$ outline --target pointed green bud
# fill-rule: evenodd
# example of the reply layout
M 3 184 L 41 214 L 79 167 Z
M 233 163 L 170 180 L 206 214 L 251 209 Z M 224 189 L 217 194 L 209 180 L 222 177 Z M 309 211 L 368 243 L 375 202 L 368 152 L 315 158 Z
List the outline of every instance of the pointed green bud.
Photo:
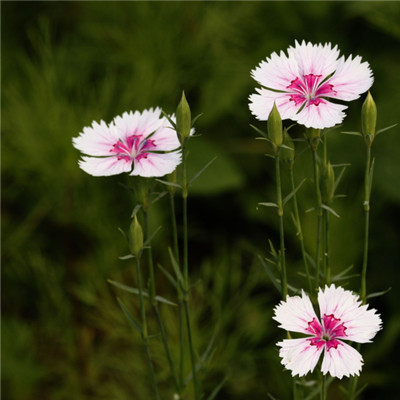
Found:
M 274 103 L 273 107 L 269 115 L 267 123 L 268 129 L 268 135 L 274 147 L 274 150 L 282 145 L 283 141 L 283 135 L 282 122 L 281 117 L 275 103 Z
M 335 188 L 335 177 L 334 170 L 329 161 L 323 170 L 320 180 L 320 188 L 321 192 L 322 200 L 324 204 L 329 205 L 333 201 Z
M 128 239 L 129 247 L 131 252 L 134 256 L 139 257 L 143 248 L 143 232 L 141 226 L 138 221 L 136 214 L 130 226 L 130 227 L 128 235 Z
M 293 142 L 291 138 L 286 129 L 284 129 L 283 140 L 283 145 L 286 146 L 281 148 L 280 153 L 281 160 L 289 163 L 289 166 L 293 166 L 292 165 L 294 161 L 295 151 L 295 147 Z
M 179 136 L 180 134 L 181 141 L 186 138 L 190 136 L 191 124 L 191 111 L 188 103 L 185 96 L 184 92 L 182 92 L 181 100 L 176 110 L 176 125 Z
M 377 110 L 376 105 L 369 91 L 368 94 L 363 104 L 361 112 L 361 118 L 362 132 L 364 136 L 367 146 L 371 146 L 372 143 L 375 136 L 376 130 Z
M 320 129 L 311 128 L 307 128 L 306 131 L 306 136 L 308 140 L 310 145 L 314 151 L 316 151 L 321 140 L 321 133 Z

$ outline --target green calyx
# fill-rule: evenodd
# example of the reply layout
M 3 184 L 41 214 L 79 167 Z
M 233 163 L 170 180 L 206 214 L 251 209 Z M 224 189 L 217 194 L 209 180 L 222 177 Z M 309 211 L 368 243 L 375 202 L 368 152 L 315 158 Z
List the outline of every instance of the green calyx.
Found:
M 367 146 L 371 146 L 375 136 L 376 130 L 377 112 L 377 108 L 372 96 L 369 91 L 368 94 L 362 106 L 361 117 L 362 133 L 366 142 Z
M 274 103 L 273 107 L 269 115 L 267 124 L 268 130 L 268 136 L 273 146 L 275 151 L 283 144 L 283 133 L 282 122 L 281 117 L 275 103 Z
M 334 197 L 335 187 L 335 177 L 334 170 L 330 162 L 328 162 L 322 172 L 320 180 L 320 188 L 321 192 L 322 200 L 324 204 L 328 205 L 332 203 Z
M 190 136 L 191 126 L 191 111 L 188 103 L 185 96 L 184 92 L 182 92 L 182 96 L 179 104 L 176 110 L 176 126 L 178 134 L 182 142 L 186 138 Z
M 137 219 L 137 216 L 135 215 L 130 227 L 128 235 L 128 242 L 131 253 L 136 257 L 140 257 L 141 253 L 143 249 L 143 231 L 141 226 Z

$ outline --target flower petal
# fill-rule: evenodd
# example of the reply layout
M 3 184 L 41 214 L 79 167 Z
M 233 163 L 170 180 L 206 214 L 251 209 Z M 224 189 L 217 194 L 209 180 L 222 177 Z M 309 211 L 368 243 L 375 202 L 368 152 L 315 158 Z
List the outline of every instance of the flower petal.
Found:
M 356 56 L 353 60 L 351 55 L 346 61 L 343 55 L 339 60 L 338 65 L 334 74 L 326 83 L 333 85 L 333 90 L 335 94 L 327 94 L 328 97 L 349 101 L 357 99 L 363 93 L 370 89 L 373 83 L 374 79 L 368 62 L 361 62 L 361 56 Z
M 375 309 L 368 310 L 368 305 L 362 305 L 357 295 L 340 287 L 336 287 L 332 284 L 330 287 L 326 286 L 324 291 L 320 288 L 318 295 L 318 299 L 321 316 L 326 315 L 332 315 L 346 326 L 345 335 L 345 339 L 361 343 L 371 342 L 371 340 L 381 328 L 382 321 Z
M 295 47 L 289 47 L 288 52 L 296 61 L 298 65 L 299 75 L 304 76 L 309 74 L 322 75 L 322 79 L 324 79 L 336 69 L 339 55 L 339 51 L 336 45 L 333 49 L 330 43 L 314 45 L 310 42 L 306 43 L 304 40 L 300 45 L 296 40 Z
M 310 333 L 309 327 L 309 323 L 318 320 L 309 297 L 302 290 L 302 297 L 296 296 L 287 296 L 285 301 L 281 301 L 274 309 L 275 314 L 272 318 L 280 323 L 279 327 L 291 332 Z
M 295 102 L 290 100 L 290 94 L 285 93 L 275 92 L 262 88 L 257 88 L 256 91 L 260 94 L 253 94 L 249 96 L 250 103 L 249 107 L 253 115 L 255 115 L 257 119 L 262 120 L 268 120 L 269 115 L 275 102 L 279 112 L 282 120 L 287 119 L 294 119 L 296 116 L 296 114 L 300 108 L 300 105 L 296 106 Z
M 293 57 L 288 57 L 281 51 L 279 56 L 275 52 L 271 54 L 270 58 L 268 58 L 260 63 L 258 67 L 251 71 L 251 76 L 264 87 L 279 90 L 287 91 L 287 88 L 293 80 L 297 78 L 299 73 L 296 61 Z
M 91 127 L 85 127 L 82 133 L 79 134 L 79 136 L 72 139 L 74 147 L 81 151 L 82 153 L 93 156 L 109 156 L 113 145 L 118 141 L 118 135 L 114 128 L 108 126 L 104 121 L 100 121 L 100 124 L 94 121 Z
M 122 116 L 118 116 L 114 118 L 113 123 L 117 129 L 118 135 L 120 140 L 124 141 L 130 136 L 135 135 L 142 136 L 146 137 L 159 128 L 163 124 L 163 120 L 164 119 L 160 118 L 161 113 L 161 109 L 157 107 L 156 109 L 151 108 L 140 113 L 139 111 L 131 112 L 133 111 L 123 113 Z
M 145 177 L 160 177 L 170 173 L 174 171 L 181 161 L 181 152 L 175 151 L 177 152 L 172 152 L 163 154 L 155 153 L 148 153 L 146 157 L 143 157 L 135 160 L 134 168 L 130 175 L 139 175 Z
M 277 346 L 281 347 L 279 354 L 282 359 L 281 362 L 288 370 L 292 371 L 292 376 L 300 375 L 300 377 L 305 375 L 309 372 L 313 371 L 319 359 L 324 347 L 319 347 L 311 344 L 309 339 L 305 338 L 298 339 L 287 339 L 277 343 Z
M 332 376 L 340 379 L 344 376 L 348 377 L 351 375 L 359 375 L 363 364 L 363 360 L 360 353 L 352 347 L 340 341 L 336 341 L 338 342 L 336 347 L 332 347 L 328 350 L 325 349 L 321 370 L 324 375 L 328 373 Z
M 332 103 L 323 99 L 319 99 L 318 103 L 309 103 L 298 113 L 294 119 L 300 124 L 305 126 L 308 128 L 322 129 L 332 127 L 342 122 L 346 114 L 342 111 L 348 107 L 343 105 Z
M 105 176 L 116 175 L 125 172 L 130 172 L 132 168 L 132 161 L 125 159 L 119 159 L 115 156 L 109 157 L 84 157 L 79 161 L 79 167 L 87 173 L 94 176 Z

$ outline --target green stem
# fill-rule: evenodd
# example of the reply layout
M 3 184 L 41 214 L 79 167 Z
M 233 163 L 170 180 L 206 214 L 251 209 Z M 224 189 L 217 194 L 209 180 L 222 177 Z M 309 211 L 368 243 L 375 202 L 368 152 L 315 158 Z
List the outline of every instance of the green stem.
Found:
M 322 201 L 320 189 L 319 184 L 319 171 L 317 157 L 317 153 L 316 149 L 312 149 L 313 164 L 314 170 L 314 179 L 316 198 L 317 206 L 316 204 L 317 216 L 318 220 L 317 221 L 317 238 L 315 259 L 315 263 L 316 273 L 315 280 L 316 288 L 320 287 L 319 286 L 320 270 L 320 248 L 321 236 L 322 214 Z
M 320 400 L 326 400 L 327 396 L 326 395 L 326 375 L 323 375 L 322 373 L 321 386 Z
M 139 293 L 139 297 L 141 314 L 142 326 L 142 339 L 145 346 L 146 353 L 152 380 L 152 384 L 155 392 L 156 398 L 158 400 L 160 399 L 158 390 L 158 386 L 150 354 L 148 333 L 144 301 L 143 298 L 142 281 L 140 267 L 140 262 L 138 257 L 135 258 L 136 262 L 137 282 Z
M 177 288 L 178 296 L 178 313 L 179 335 L 179 373 L 178 378 L 179 384 L 179 388 L 183 388 L 184 384 L 184 317 L 183 312 L 184 308 L 182 290 L 179 284 Z M 174 194 L 170 192 L 170 200 L 171 222 L 173 234 L 173 239 L 174 257 L 179 266 L 179 249 L 177 227 L 175 207 L 175 203 Z
M 280 159 L 278 155 L 276 155 L 275 158 L 276 182 L 277 190 L 277 197 L 278 213 L 279 221 L 280 243 L 281 269 L 281 271 L 282 298 L 286 300 L 287 292 L 287 276 L 285 258 L 284 230 L 283 215 L 283 211 L 282 192 L 281 187 L 280 164 Z
M 369 226 L 370 202 L 370 196 L 372 180 L 371 173 L 371 147 L 367 145 L 366 164 L 365 170 L 364 191 L 364 200 L 365 222 L 364 241 L 363 260 L 361 276 L 361 288 L 360 292 L 361 296 L 361 299 L 365 304 L 366 300 L 366 277 L 368 257 Z
M 156 316 L 157 323 L 161 334 L 165 352 L 166 354 L 170 369 L 174 382 L 176 390 L 179 390 L 179 387 L 176 375 L 174 366 L 170 352 L 166 335 L 165 329 L 163 325 L 160 313 L 158 308 L 158 304 L 155 298 L 156 294 L 155 282 L 154 273 L 154 265 L 153 260 L 151 243 L 148 243 L 149 247 L 147 251 L 148 258 L 149 280 L 149 292 L 150 302 L 153 308 L 154 312 Z M 148 239 L 149 235 L 148 212 L 144 210 L 143 212 L 144 216 L 144 228 L 145 238 Z
M 304 238 L 303 238 L 301 222 L 298 208 L 297 195 L 295 192 L 295 186 L 294 175 L 292 166 L 291 165 L 290 170 L 291 189 L 294 193 L 293 198 L 294 212 L 296 223 L 297 231 L 297 235 L 299 239 L 300 243 L 302 256 L 306 274 L 310 295 L 312 294 L 312 287 L 311 276 L 310 276 L 308 263 L 304 245 Z
M 324 229 L 323 240 L 323 268 L 325 279 L 325 283 L 329 285 L 330 283 L 331 271 L 330 273 L 329 254 L 329 215 L 328 211 L 324 209 L 323 212 L 323 225 Z
M 188 195 L 187 174 L 187 163 L 186 138 L 182 146 L 182 171 L 183 175 L 182 190 L 183 212 L 183 270 L 184 288 L 183 299 L 187 329 L 188 341 L 191 359 L 194 392 L 196 400 L 200 400 L 200 396 L 199 385 L 197 380 L 195 355 L 193 346 L 189 312 L 188 304 L 189 284 L 188 261 L 188 234 L 187 211 L 187 199 Z

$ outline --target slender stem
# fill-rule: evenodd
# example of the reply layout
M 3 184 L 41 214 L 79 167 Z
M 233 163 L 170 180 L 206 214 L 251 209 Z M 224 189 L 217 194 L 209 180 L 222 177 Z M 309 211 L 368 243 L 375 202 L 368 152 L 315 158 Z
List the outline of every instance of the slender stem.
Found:
M 179 373 L 178 377 L 179 387 L 182 388 L 184 384 L 184 317 L 183 312 L 184 308 L 182 290 L 178 284 L 177 288 L 178 294 L 178 313 L 179 335 Z M 171 222 L 173 234 L 173 239 L 174 257 L 179 266 L 179 249 L 177 227 L 175 207 L 175 201 L 174 194 L 170 192 L 170 200 Z
M 320 248 L 321 236 L 322 214 L 322 202 L 320 189 L 319 184 L 319 171 L 317 158 L 316 149 L 312 149 L 313 164 L 314 170 L 314 179 L 316 198 L 317 203 L 316 207 L 317 211 L 317 238 L 315 259 L 315 263 L 316 273 L 315 282 L 317 289 L 319 285 L 320 265 Z
M 196 400 L 200 400 L 200 394 L 196 371 L 196 362 L 192 339 L 188 302 L 189 283 L 188 262 L 188 234 L 187 211 L 187 199 L 188 195 L 187 174 L 187 163 L 186 138 L 182 146 L 182 169 L 183 175 L 182 190 L 183 212 L 183 270 L 184 288 L 183 299 L 187 329 L 188 341 L 191 359 L 194 392 Z
M 365 222 L 364 241 L 363 260 L 361 276 L 361 288 L 360 292 L 363 303 L 367 302 L 366 301 L 366 277 L 368 257 L 369 226 L 370 202 L 370 196 L 372 180 L 371 173 L 372 175 L 371 166 L 371 147 L 367 145 L 366 164 L 365 170 L 364 191 L 364 200 Z
M 306 274 L 310 294 L 311 296 L 312 290 L 312 286 L 308 263 L 304 245 L 304 240 L 302 232 L 302 228 L 299 213 L 297 198 L 295 191 L 295 186 L 294 175 L 292 166 L 291 165 L 290 170 L 291 189 L 294 193 L 293 198 L 294 212 L 296 223 L 297 231 L 297 235 L 299 239 L 300 243 L 302 256 Z
M 173 242 L 174 256 L 179 266 L 179 249 L 178 240 L 177 225 L 176 221 L 175 204 L 174 194 L 170 194 L 170 204 L 171 220 L 173 236 Z
M 320 400 L 326 400 L 327 396 L 326 395 L 326 375 L 323 375 L 322 373 L 321 386 Z
M 325 283 L 329 285 L 330 283 L 330 276 L 331 276 L 329 260 L 329 215 L 328 211 L 324 209 L 323 212 L 323 225 L 324 229 L 323 236 L 323 268 L 325 279 Z
M 140 308 L 141 312 L 142 328 L 142 339 L 145 346 L 147 358 L 151 374 L 152 382 L 153 387 L 155 392 L 156 398 L 158 400 L 160 399 L 158 390 L 158 386 L 155 374 L 153 365 L 151 359 L 149 345 L 147 325 L 146 317 L 145 308 L 143 297 L 142 282 L 140 267 L 140 262 L 138 257 L 136 257 L 136 262 L 137 282 L 139 293 Z
M 281 275 L 282 295 L 283 299 L 286 299 L 287 293 L 287 278 L 285 258 L 284 230 L 283 215 L 283 211 L 282 192 L 281 187 L 280 164 L 280 159 L 278 155 L 276 155 L 275 158 L 276 182 L 277 190 L 277 197 L 278 213 L 279 221 L 280 243 L 281 269 Z
M 149 279 L 149 291 L 150 301 L 154 311 L 159 329 L 162 337 L 164 348 L 174 382 L 176 390 L 179 390 L 179 386 L 175 371 L 174 365 L 172 359 L 166 335 L 165 329 L 163 325 L 160 313 L 158 308 L 158 304 L 155 298 L 156 294 L 155 282 L 154 273 L 154 267 L 152 251 L 151 243 L 148 243 L 149 247 L 147 250 L 148 259 Z M 144 228 L 145 238 L 148 239 L 149 235 L 148 212 L 144 210 L 143 212 L 144 216 Z

